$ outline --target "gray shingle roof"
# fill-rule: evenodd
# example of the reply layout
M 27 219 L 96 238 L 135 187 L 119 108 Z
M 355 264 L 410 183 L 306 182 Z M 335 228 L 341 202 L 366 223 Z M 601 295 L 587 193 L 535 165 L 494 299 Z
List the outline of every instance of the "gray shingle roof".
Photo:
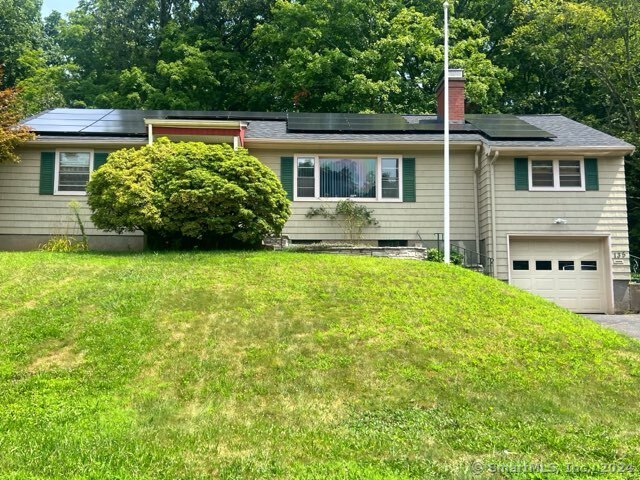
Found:
M 546 147 L 614 147 L 634 149 L 631 144 L 558 114 L 549 115 L 517 115 L 518 118 L 554 135 L 554 139 L 522 140 L 495 140 L 489 139 L 480 134 L 470 133 L 452 133 L 452 142 L 483 142 L 489 146 Z M 273 139 L 297 141 L 333 141 L 337 140 L 370 142 L 374 141 L 387 142 L 408 141 L 425 142 L 444 142 L 443 134 L 426 133 L 413 134 L 389 133 L 380 134 L 320 133 L 295 133 L 287 132 L 286 121 L 250 121 L 246 139 Z M 410 123 L 417 123 L 421 120 L 431 120 L 436 117 L 432 115 L 405 115 L 404 118 Z
M 144 118 L 222 118 L 228 114 L 230 118 L 246 120 L 248 125 L 246 136 L 247 141 L 260 139 L 268 140 L 322 142 L 327 141 L 371 142 L 444 142 L 443 134 L 437 131 L 412 132 L 360 133 L 338 132 L 314 133 L 292 132 L 287 130 L 287 113 L 225 112 L 145 111 L 139 110 L 55 109 L 44 112 L 28 119 L 24 123 L 31 126 L 43 138 L 51 139 L 64 137 L 96 141 L 101 137 L 141 138 L 146 136 Z M 495 140 L 481 133 L 452 131 L 452 142 L 482 142 L 487 145 L 501 147 L 608 147 L 634 149 L 630 144 L 561 115 L 518 115 L 519 119 L 556 137 L 549 139 L 521 139 Z M 436 117 L 432 115 L 402 115 L 409 124 L 418 124 L 421 120 L 433 121 Z

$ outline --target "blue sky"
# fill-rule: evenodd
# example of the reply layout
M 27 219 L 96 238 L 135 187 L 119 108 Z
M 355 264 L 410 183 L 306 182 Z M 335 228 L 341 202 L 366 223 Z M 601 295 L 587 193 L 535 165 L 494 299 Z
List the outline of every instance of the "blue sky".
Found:
M 63 14 L 64 14 L 76 7 L 78 3 L 78 0 L 43 0 L 42 14 L 44 18 L 53 10 L 57 10 Z

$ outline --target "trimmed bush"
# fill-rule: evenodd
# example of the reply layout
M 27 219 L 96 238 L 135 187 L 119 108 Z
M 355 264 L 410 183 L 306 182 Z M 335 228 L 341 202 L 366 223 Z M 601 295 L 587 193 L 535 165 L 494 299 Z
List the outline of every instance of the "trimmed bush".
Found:
M 92 210 L 92 221 L 100 229 L 119 232 L 142 230 L 153 247 L 167 246 L 171 248 L 218 247 L 236 244 L 252 245 L 259 244 L 264 236 L 280 233 L 290 214 L 289 202 L 280 182 L 274 173 L 244 149 L 235 150 L 229 145 L 209 145 L 202 143 L 173 143 L 166 139 L 158 139 L 154 144 L 138 149 L 125 149 L 110 154 L 107 163 L 93 173 L 87 188 L 89 205 Z

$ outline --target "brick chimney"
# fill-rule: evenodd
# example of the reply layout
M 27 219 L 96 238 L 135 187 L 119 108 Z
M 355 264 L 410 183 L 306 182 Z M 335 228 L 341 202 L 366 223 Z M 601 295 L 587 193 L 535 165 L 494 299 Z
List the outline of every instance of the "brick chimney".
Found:
M 449 114 L 450 124 L 464 124 L 465 120 L 465 81 L 463 69 L 449 69 L 449 103 L 450 107 Z M 436 91 L 437 97 L 437 113 L 439 122 L 444 120 L 444 77 L 439 83 Z

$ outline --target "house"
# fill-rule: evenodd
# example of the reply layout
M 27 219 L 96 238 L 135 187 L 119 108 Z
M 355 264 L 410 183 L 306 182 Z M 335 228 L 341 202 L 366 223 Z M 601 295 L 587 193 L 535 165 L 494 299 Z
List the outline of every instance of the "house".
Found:
M 373 115 L 341 114 L 54 109 L 26 120 L 38 137 L 21 150 L 22 163 L 0 166 L 0 249 L 33 249 L 53 235 L 69 228 L 69 200 L 84 200 L 84 187 L 92 170 L 99 168 L 114 149 L 141 146 L 162 135 L 177 141 L 225 142 L 246 148 L 279 175 L 292 203 L 292 215 L 283 232 L 295 243 L 344 240 L 343 233 L 335 223 L 318 217 L 305 218 L 310 207 L 330 204 L 341 198 L 351 198 L 372 208 L 379 225 L 365 230 L 365 242 L 382 245 L 437 245 L 443 231 L 443 109 L 442 82 L 438 90 L 438 115 Z M 559 115 L 466 115 L 462 71 L 452 71 L 450 80 L 451 140 L 451 239 L 456 246 L 476 253 L 479 263 L 492 266 L 491 273 L 498 278 L 548 298 L 577 312 L 611 312 L 627 308 L 630 273 L 625 185 L 624 156 L 633 153 L 634 146 Z M 144 244 L 140 233 L 117 235 L 92 228 L 85 205 L 90 244 L 93 249 L 140 250 Z

